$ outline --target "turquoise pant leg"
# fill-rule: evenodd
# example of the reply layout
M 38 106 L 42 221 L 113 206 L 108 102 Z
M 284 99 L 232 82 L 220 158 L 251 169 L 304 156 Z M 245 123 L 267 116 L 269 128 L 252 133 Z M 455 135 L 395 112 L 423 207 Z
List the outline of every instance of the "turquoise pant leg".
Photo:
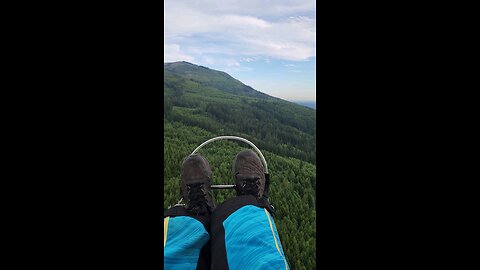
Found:
M 252 205 L 246 205 L 233 212 L 228 218 L 223 221 L 223 225 L 225 232 L 225 246 L 229 270 L 234 270 L 247 269 L 251 270 L 262 269 L 289 269 L 275 224 L 273 218 L 268 211 L 264 208 Z
M 210 237 L 203 224 L 199 221 L 191 217 L 185 216 L 176 216 L 174 217 L 168 217 L 164 218 L 164 269 L 181 270 L 193 270 L 197 268 L 197 264 L 202 247 L 209 241 Z

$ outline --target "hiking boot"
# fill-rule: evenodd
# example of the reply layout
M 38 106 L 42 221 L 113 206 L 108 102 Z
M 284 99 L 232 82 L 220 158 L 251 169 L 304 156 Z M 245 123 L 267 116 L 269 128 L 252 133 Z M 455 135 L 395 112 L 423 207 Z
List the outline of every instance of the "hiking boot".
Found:
M 235 182 L 235 188 L 237 192 L 237 195 L 252 195 L 258 198 L 260 198 L 265 195 L 266 196 L 269 194 L 265 194 L 265 175 L 264 168 L 260 159 L 256 153 L 251 150 L 245 150 L 238 153 L 235 158 L 233 164 L 233 175 Z
M 211 186 L 211 179 L 212 171 L 206 158 L 198 154 L 194 154 L 187 157 L 183 162 L 181 172 L 181 176 L 180 189 L 182 198 L 187 202 L 187 209 L 193 213 L 198 215 L 199 214 L 211 213 L 215 207 L 213 196 L 210 186 Z

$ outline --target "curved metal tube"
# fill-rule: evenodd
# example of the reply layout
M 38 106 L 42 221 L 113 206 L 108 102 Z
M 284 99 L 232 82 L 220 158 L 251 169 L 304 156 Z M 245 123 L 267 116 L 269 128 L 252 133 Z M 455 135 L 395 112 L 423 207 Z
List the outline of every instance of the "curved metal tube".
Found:
M 204 142 L 195 149 L 191 154 L 192 155 L 194 154 L 204 146 L 214 141 L 221 140 L 229 139 L 242 141 L 252 146 L 259 155 L 261 159 L 265 169 L 265 173 L 268 174 L 268 169 L 266 161 L 263 155 L 259 149 L 251 142 L 241 137 L 235 136 L 217 136 L 219 137 L 215 137 Z

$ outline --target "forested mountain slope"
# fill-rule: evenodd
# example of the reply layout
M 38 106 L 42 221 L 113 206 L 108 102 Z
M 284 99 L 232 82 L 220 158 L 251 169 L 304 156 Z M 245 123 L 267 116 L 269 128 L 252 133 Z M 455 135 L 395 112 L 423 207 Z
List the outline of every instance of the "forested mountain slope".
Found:
M 164 65 L 164 89 L 165 115 L 168 120 L 178 121 L 190 125 L 194 125 L 217 134 L 235 133 L 248 139 L 256 138 L 259 148 L 267 150 L 280 155 L 295 157 L 315 164 L 316 160 L 315 145 L 315 110 L 294 103 L 271 97 L 242 84 L 225 73 L 198 66 L 185 62 L 177 62 Z
M 242 84 L 225 73 L 183 62 L 164 64 L 164 100 L 165 104 L 164 119 L 164 179 L 165 209 L 179 201 L 179 182 L 181 163 L 196 147 L 206 140 L 219 135 L 237 135 L 248 139 L 260 148 L 267 161 L 271 179 L 270 198 L 276 210 L 275 219 L 287 259 L 292 269 L 315 269 L 315 246 L 316 230 L 315 203 L 316 199 L 315 130 L 315 110 L 266 95 Z M 208 159 L 213 171 L 213 180 L 215 184 L 233 183 L 231 172 L 232 161 L 238 151 L 251 148 L 244 143 L 232 141 L 216 141 L 201 149 L 200 153 Z M 215 198 L 217 204 L 235 195 L 233 190 L 214 190 Z

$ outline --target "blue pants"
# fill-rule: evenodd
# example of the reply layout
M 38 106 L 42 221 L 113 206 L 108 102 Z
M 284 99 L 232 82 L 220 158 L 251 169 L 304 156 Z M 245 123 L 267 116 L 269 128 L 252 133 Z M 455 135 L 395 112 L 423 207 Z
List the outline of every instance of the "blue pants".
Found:
M 249 195 L 233 197 L 220 205 L 214 210 L 211 217 L 192 215 L 182 207 L 178 206 L 168 210 L 164 219 L 164 269 L 229 269 L 233 270 L 240 269 L 289 269 L 274 221 L 267 204 Z

